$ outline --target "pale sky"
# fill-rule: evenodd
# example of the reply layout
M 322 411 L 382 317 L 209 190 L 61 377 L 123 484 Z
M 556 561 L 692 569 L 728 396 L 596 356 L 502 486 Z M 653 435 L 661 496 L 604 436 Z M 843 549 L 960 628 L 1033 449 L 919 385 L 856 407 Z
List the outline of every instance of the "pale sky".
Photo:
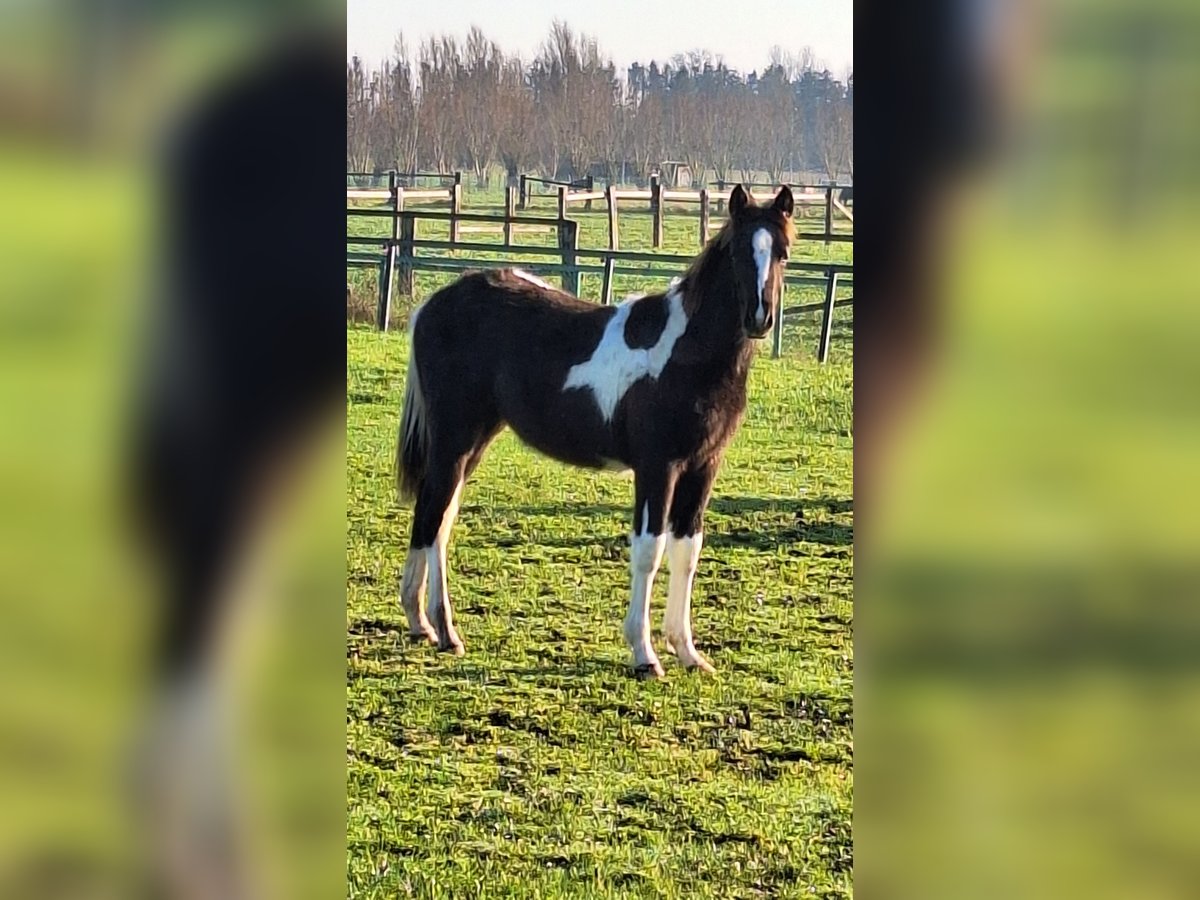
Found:
M 621 75 L 631 61 L 667 61 L 674 54 L 694 49 L 707 49 L 741 72 L 765 68 L 770 47 L 775 44 L 797 53 L 806 46 L 811 47 L 818 67 L 825 67 L 842 78 L 853 65 L 852 0 L 752 0 L 748 2 L 714 2 L 710 0 L 347 0 L 348 56 L 358 55 L 372 67 L 392 52 L 397 34 L 402 32 L 410 49 L 431 34 L 451 33 L 462 37 L 476 24 L 506 52 L 532 58 L 547 35 L 553 19 L 563 20 L 575 30 L 596 38 L 605 54 L 613 59 Z

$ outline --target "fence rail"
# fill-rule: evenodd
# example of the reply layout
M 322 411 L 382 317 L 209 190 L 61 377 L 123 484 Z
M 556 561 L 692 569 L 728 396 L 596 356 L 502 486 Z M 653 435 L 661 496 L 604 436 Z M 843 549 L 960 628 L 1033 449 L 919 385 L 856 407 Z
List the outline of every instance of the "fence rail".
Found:
M 363 187 L 363 182 L 383 184 L 390 184 L 394 181 L 405 187 L 413 186 L 419 180 L 436 181 L 442 184 L 462 184 L 462 172 L 457 170 L 452 172 L 402 172 L 393 169 L 380 172 L 367 173 L 363 172 L 346 172 L 347 187 Z
M 528 187 L 532 184 L 539 184 L 560 188 L 584 190 L 590 192 L 594 191 L 594 177 L 589 175 L 582 178 L 568 181 L 521 174 L 518 181 L 519 195 L 519 208 L 523 210 L 528 208 L 531 193 Z M 585 208 L 591 210 L 591 203 L 589 199 Z M 594 199 L 602 199 L 601 196 Z
M 420 255 L 418 250 L 500 254 L 517 258 L 523 267 L 538 274 L 560 275 L 563 289 L 578 296 L 580 274 L 602 275 L 601 302 L 612 304 L 612 282 L 616 273 L 668 277 L 678 275 L 694 259 L 690 255 L 619 250 L 614 242 L 609 248 L 579 248 L 577 222 L 562 215 L 554 219 L 517 214 L 514 209 L 516 191 L 508 190 L 505 215 L 461 212 L 457 207 L 449 212 L 403 209 L 401 191 L 394 191 L 391 208 L 347 208 L 348 222 L 354 218 L 389 218 L 392 224 L 390 236 L 347 234 L 348 266 L 378 265 L 380 286 L 377 321 L 379 329 L 386 331 L 395 288 L 411 296 L 415 271 L 456 271 L 505 265 L 505 260 Z M 824 285 L 824 303 L 781 308 L 773 337 L 773 356 L 781 355 L 784 316 L 822 310 L 822 318 L 818 360 L 827 361 L 834 308 L 852 303 L 852 299 L 837 299 L 838 287 L 852 281 L 853 268 L 850 264 L 802 261 L 789 263 L 784 285 Z M 517 227 L 555 232 L 556 246 L 517 245 L 511 239 Z M 479 224 L 504 235 L 501 244 L 462 240 L 463 222 Z M 447 222 L 450 226 L 449 240 L 417 238 L 417 221 Z M 615 214 L 610 214 L 610 224 L 616 221 Z

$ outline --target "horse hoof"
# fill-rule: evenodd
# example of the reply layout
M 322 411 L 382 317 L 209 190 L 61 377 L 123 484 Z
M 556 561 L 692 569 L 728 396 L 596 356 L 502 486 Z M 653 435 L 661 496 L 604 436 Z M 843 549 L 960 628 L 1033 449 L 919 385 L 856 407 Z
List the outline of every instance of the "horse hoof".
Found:
M 636 665 L 633 670 L 635 677 L 639 680 L 653 680 L 663 678 L 665 674 L 661 664 L 657 662 Z
M 411 642 L 418 643 L 424 643 L 437 644 L 438 640 L 436 634 L 429 630 L 408 631 L 408 637 Z
M 448 642 L 442 643 L 438 643 L 438 651 L 450 653 L 457 657 L 462 657 L 465 653 L 465 646 L 461 643 Z
M 700 672 L 706 674 L 715 674 L 715 668 L 708 660 L 698 653 L 693 658 L 683 659 L 679 660 L 684 667 L 689 671 Z

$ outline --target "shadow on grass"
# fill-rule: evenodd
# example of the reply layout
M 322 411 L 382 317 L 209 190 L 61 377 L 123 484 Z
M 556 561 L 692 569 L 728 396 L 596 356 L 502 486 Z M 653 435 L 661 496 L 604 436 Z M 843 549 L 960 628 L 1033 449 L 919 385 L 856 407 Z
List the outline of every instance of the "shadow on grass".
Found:
M 501 681 L 508 677 L 529 678 L 556 677 L 573 680 L 589 680 L 598 675 L 610 676 L 615 673 L 634 677 L 629 665 L 610 659 L 581 658 L 577 656 L 547 657 L 545 661 L 531 664 L 527 661 L 513 665 L 500 665 L 484 666 L 471 663 L 467 655 L 455 668 L 453 676 L 477 685 L 482 681 Z
M 734 518 L 750 514 L 767 513 L 787 518 L 784 522 L 773 522 L 757 527 L 728 527 L 731 523 L 709 517 L 705 534 L 705 546 L 711 548 L 743 547 L 771 551 L 782 544 L 803 542 L 838 547 L 850 546 L 853 542 L 853 526 L 834 522 L 805 522 L 805 509 L 822 509 L 833 515 L 852 512 L 852 501 L 832 498 L 783 499 L 776 498 L 727 497 L 714 499 L 708 508 L 711 515 Z M 472 535 L 455 542 L 462 546 L 518 548 L 524 546 L 559 548 L 600 548 L 602 558 L 622 559 L 627 546 L 627 535 L 623 532 L 615 535 L 580 529 L 569 535 L 553 534 L 535 538 L 517 537 L 497 531 L 491 534 L 485 525 L 473 527 Z M 509 519 L 527 516 L 548 516 L 578 519 L 608 518 L 631 513 L 624 505 L 606 504 L 575 506 L 564 504 L 509 507 L 464 507 L 463 513 L 484 515 L 491 519 Z
M 810 498 L 772 498 L 715 496 L 708 506 L 708 512 L 729 516 L 757 512 L 773 512 L 799 514 L 808 509 L 822 509 L 831 514 L 841 514 L 851 512 L 853 508 L 852 500 L 826 497 Z M 581 517 L 632 516 L 632 503 L 626 504 L 597 504 L 587 505 L 551 504 L 485 507 L 469 504 L 462 506 L 463 514 L 480 514 L 492 517 L 527 516 L 564 516 Z

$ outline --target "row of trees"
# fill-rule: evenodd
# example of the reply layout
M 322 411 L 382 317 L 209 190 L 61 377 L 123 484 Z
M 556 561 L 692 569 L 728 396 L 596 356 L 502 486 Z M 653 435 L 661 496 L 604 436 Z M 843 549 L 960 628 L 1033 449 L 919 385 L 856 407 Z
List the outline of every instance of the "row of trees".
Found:
M 853 176 L 853 76 L 843 82 L 816 66 L 809 50 L 796 55 L 774 48 L 764 72 L 739 73 L 704 51 L 680 55 L 663 65 L 634 63 L 621 77 L 594 40 L 577 33 L 558 22 L 532 62 L 505 53 L 476 27 L 461 41 L 449 35 L 427 39 L 412 53 L 400 38 L 394 56 L 372 69 L 355 56 L 347 65 L 347 164 L 350 171 L 472 170 L 482 183 L 490 167 L 501 165 L 511 178 L 524 171 L 572 179 L 589 173 L 611 180 L 644 178 L 665 159 L 685 161 L 693 173 L 710 172 L 727 181 L 761 170 L 774 182 L 812 170 L 834 180 Z

